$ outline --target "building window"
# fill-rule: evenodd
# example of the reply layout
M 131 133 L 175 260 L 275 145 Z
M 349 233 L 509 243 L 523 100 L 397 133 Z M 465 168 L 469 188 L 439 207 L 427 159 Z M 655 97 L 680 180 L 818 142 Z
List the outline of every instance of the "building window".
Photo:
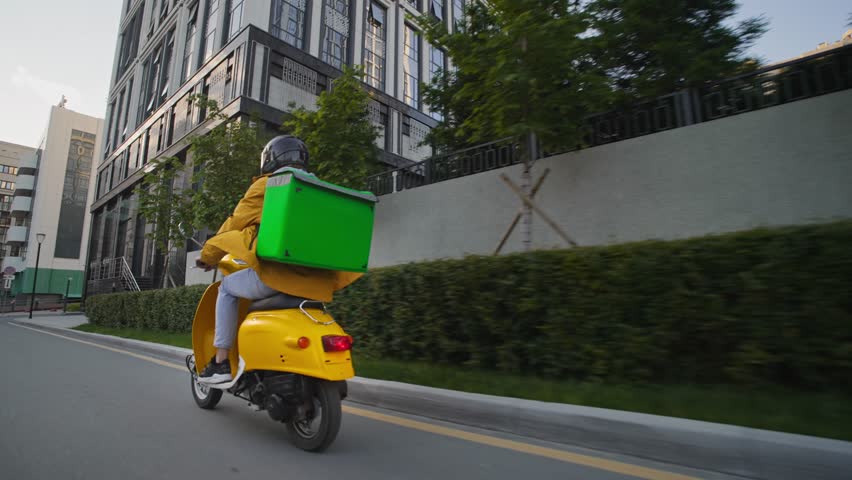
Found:
M 203 59 L 205 62 L 212 56 L 216 49 L 215 46 L 215 36 L 218 19 L 218 0 L 207 0 L 207 14 L 204 26 L 205 31 L 204 36 L 204 54 Z
M 385 84 L 386 42 L 386 9 L 377 2 L 371 2 L 369 6 L 367 28 L 365 35 L 364 56 L 364 66 L 366 78 L 366 83 L 380 90 L 384 90 Z
M 346 59 L 347 44 L 348 42 L 346 37 L 338 32 L 330 28 L 327 28 L 325 37 L 323 57 L 323 61 L 339 69 L 342 69 L 347 60 Z
M 419 12 L 420 10 L 420 0 L 404 0 L 404 2 Z
M 156 47 L 146 63 L 143 75 L 143 88 L 140 97 L 140 106 L 144 106 L 140 111 L 138 123 L 150 116 L 168 95 L 170 74 L 174 44 L 174 29 L 168 33 L 164 42 Z
M 138 96 L 137 115 L 137 124 L 141 124 L 144 119 L 148 116 L 145 111 L 145 107 L 147 103 L 146 98 L 148 97 L 150 70 L 151 66 L 150 63 L 150 59 L 147 59 L 143 65 L 140 88 L 140 92 Z M 110 140 L 109 136 L 107 136 L 107 142 L 111 141 Z M 109 152 L 110 148 L 107 148 L 105 153 Z M 111 104 L 110 111 L 112 111 L 113 107 Z
M 120 36 L 119 58 L 117 72 L 117 77 L 121 77 L 125 73 L 132 62 L 136 57 L 139 44 L 139 38 L 141 33 L 142 13 L 144 9 L 140 7 Z
M 402 116 L 401 125 L 401 134 L 406 136 L 410 136 L 411 132 L 411 119 L 408 115 L 404 115 Z
M 131 99 L 132 95 L 133 85 L 133 80 L 132 76 L 128 83 L 126 98 L 125 111 L 122 126 L 120 140 L 122 142 L 127 138 L 129 122 L 130 106 Z
M 437 76 L 446 69 L 446 56 L 444 51 L 439 48 L 430 45 L 430 54 L 429 75 L 430 73 L 429 81 L 434 82 Z M 442 121 L 443 117 L 439 112 L 433 111 L 429 114 L 437 120 Z
M 17 175 L 18 171 L 18 167 L 11 166 L 7 165 L 0 165 L 0 173 L 3 173 L 13 175 Z
M 410 106 L 419 109 L 420 105 L 419 96 L 419 70 L 420 34 L 409 25 L 405 25 L 404 42 L 403 50 L 404 54 L 403 64 L 404 78 L 404 93 L 403 91 L 404 102 Z
M 123 108 L 125 103 L 124 96 L 125 98 L 126 89 L 122 89 L 119 95 L 117 103 L 118 109 L 116 113 L 116 117 L 114 122 L 113 135 L 113 145 L 119 145 L 119 134 L 122 122 L 122 115 L 124 112 Z
M 168 15 L 169 7 L 169 0 L 161 0 L 160 5 L 160 20 L 162 21 Z
M 430 0 L 430 14 L 435 18 L 439 20 L 443 21 L 444 17 L 444 11 L 443 0 Z
M 168 97 L 170 76 L 172 64 L 172 58 L 174 50 L 174 35 L 175 31 L 171 30 L 167 35 L 163 55 L 160 83 L 160 104 Z
M 349 5 L 347 0 L 325 0 L 326 9 L 325 28 L 322 56 L 322 60 L 338 69 L 342 69 L 343 65 L 347 63 L 349 22 Z
M 195 53 L 195 42 L 197 33 L 198 1 L 190 7 L 190 12 L 187 24 L 184 52 L 181 75 L 182 85 L 195 70 L 196 64 L 194 61 Z
M 15 190 L 15 182 L 6 181 L 4 180 L 5 181 L 0 181 L 0 189 L 9 190 Z
M 151 13 L 149 19 L 149 26 L 147 36 L 149 39 L 153 34 L 155 30 L 157 14 L 156 10 L 157 8 L 157 4 L 156 0 L 154 0 L 150 3 L 151 7 Z M 144 8 L 144 4 L 140 9 Z
M 458 31 L 464 25 L 465 21 L 465 12 L 466 4 L 465 0 L 453 0 L 453 19 L 454 19 L 453 23 L 455 31 Z
M 243 9 L 244 0 L 231 0 L 231 6 L 229 14 L 229 39 L 234 37 L 239 32 L 242 25 Z
M 147 118 L 153 112 L 157 98 L 156 92 L 158 91 L 158 80 L 160 76 L 161 54 L 161 47 L 157 47 L 153 52 L 147 65 L 145 94 L 143 98 L 144 102 L 144 114 L 143 118 Z
M 273 0 L 272 6 L 271 25 L 270 31 L 276 37 L 300 49 L 304 47 L 305 16 L 306 4 L 306 0 Z
M 115 105 L 115 101 L 112 101 L 109 105 L 106 120 L 106 141 L 103 154 L 104 154 L 104 158 L 108 157 L 112 150 L 112 145 L 110 132 L 113 124 L 116 121 L 114 117 Z

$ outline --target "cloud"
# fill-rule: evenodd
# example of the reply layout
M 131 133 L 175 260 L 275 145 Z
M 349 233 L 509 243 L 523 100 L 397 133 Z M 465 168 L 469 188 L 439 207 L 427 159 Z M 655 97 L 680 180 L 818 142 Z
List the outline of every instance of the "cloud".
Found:
M 48 104 L 54 105 L 59 103 L 63 94 L 68 99 L 70 104 L 82 105 L 84 101 L 82 94 L 77 88 L 71 86 L 41 78 L 29 72 L 25 67 L 18 65 L 12 76 L 11 81 L 14 86 L 34 93 L 39 99 Z

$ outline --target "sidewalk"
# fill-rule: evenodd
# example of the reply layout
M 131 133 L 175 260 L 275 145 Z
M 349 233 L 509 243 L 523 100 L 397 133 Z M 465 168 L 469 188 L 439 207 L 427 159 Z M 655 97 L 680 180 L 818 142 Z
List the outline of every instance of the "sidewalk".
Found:
M 54 312 L 33 312 L 33 319 L 29 319 L 29 314 L 25 312 L 4 313 L 0 318 L 20 322 L 24 322 L 47 327 L 69 329 L 84 324 L 89 323 L 87 318 L 84 314 L 74 313 L 65 314 Z
M 475 394 L 394 382 L 355 377 L 349 380 L 349 401 L 454 423 L 604 451 L 754 479 L 811 480 L 845 480 L 852 477 L 852 443 L 834 440 L 676 418 L 605 409 Z M 191 350 L 135 340 L 77 331 L 68 328 L 87 322 L 84 315 L 41 314 L 29 320 L 26 315 L 7 317 L 21 323 L 73 337 L 145 352 L 181 364 Z

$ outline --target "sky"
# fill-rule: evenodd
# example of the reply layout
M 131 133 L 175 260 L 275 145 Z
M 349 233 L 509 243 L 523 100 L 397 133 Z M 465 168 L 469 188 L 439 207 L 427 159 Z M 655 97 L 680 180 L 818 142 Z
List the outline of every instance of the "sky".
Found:
M 3 8 L 3 16 L 0 20 L 0 140 L 36 147 L 46 127 L 50 106 L 57 104 L 63 94 L 68 98 L 67 108 L 89 115 L 104 117 L 122 0 L 89 0 L 85 2 L 70 2 L 66 0 L 16 1 L 8 0 Z M 768 62 L 782 61 L 813 49 L 821 42 L 839 40 L 846 30 L 852 8 L 851 0 L 740 0 L 739 19 L 763 15 L 770 21 L 769 30 L 749 52 Z

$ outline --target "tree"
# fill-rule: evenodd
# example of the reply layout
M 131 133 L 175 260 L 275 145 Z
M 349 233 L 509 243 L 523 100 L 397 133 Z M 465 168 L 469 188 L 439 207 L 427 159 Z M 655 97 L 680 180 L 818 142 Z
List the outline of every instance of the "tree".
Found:
M 181 180 L 185 174 L 184 163 L 176 157 L 166 157 L 152 162 L 153 166 L 152 170 L 144 176 L 142 182 L 137 186 L 136 190 L 138 197 L 138 212 L 152 228 L 146 236 L 153 240 L 156 251 L 163 256 L 163 268 L 165 272 L 168 253 L 172 242 L 185 240 L 185 236 L 181 229 L 181 224 L 191 217 L 191 198 L 181 190 Z
M 191 140 L 190 155 L 191 159 L 188 163 L 176 157 L 168 157 L 153 161 L 153 166 L 138 186 L 139 212 L 152 228 L 146 236 L 153 240 L 158 253 L 166 256 L 173 245 L 183 242 L 194 232 L 206 228 L 217 230 L 219 226 L 231 213 L 251 182 L 253 175 L 259 173 L 260 154 L 264 141 L 264 136 L 258 122 L 244 119 L 230 119 L 220 111 L 216 102 L 201 96 L 194 96 L 192 102 L 204 110 L 207 119 L 220 123 L 210 131 Z
M 426 139 L 437 148 L 451 150 L 508 136 L 518 138 L 535 131 L 548 151 L 579 145 L 582 120 L 586 115 L 637 99 L 670 93 L 684 87 L 756 68 L 759 63 L 745 56 L 746 49 L 767 29 L 763 18 L 750 18 L 732 27 L 726 25 L 737 9 L 737 0 L 659 0 L 590 0 L 586 1 L 498 0 L 472 3 L 467 10 L 467 24 L 458 32 L 448 33 L 444 25 L 425 15 L 417 19 L 430 43 L 445 50 L 456 68 L 442 73 L 423 89 L 425 102 L 445 117 Z
M 360 68 L 344 67 L 343 74 L 332 82 L 332 90 L 322 92 L 317 100 L 318 109 L 314 111 L 292 105 L 292 118 L 284 122 L 282 130 L 304 140 L 310 151 L 312 162 L 311 170 L 324 180 L 352 188 L 362 188 L 366 177 L 378 167 L 377 161 L 379 150 L 375 143 L 378 133 L 377 128 L 370 122 L 368 108 L 369 96 L 362 86 L 360 80 L 364 74 Z
M 551 150 L 575 146 L 579 138 L 579 124 L 586 114 L 600 107 L 607 91 L 603 77 L 592 62 L 590 39 L 583 34 L 589 29 L 589 18 L 576 2 L 565 0 L 495 0 L 487 3 L 472 2 L 467 11 L 467 25 L 455 33 L 448 33 L 444 24 L 422 15 L 418 21 L 430 43 L 445 50 L 457 69 L 443 72 L 431 84 L 424 87 L 425 101 L 443 114 L 445 119 L 428 138 L 436 147 L 451 149 L 504 137 L 524 138 L 533 132 L 537 134 L 545 148 Z
M 218 123 L 211 131 L 191 139 L 189 162 L 173 157 L 158 159 L 137 188 L 139 199 L 139 212 L 153 228 L 148 234 L 161 254 L 166 255 L 174 243 L 183 242 L 192 232 L 206 229 L 217 230 L 222 222 L 230 215 L 260 169 L 261 152 L 269 136 L 256 118 L 229 118 L 222 113 L 216 102 L 201 96 L 192 96 L 193 103 L 204 111 L 207 120 Z M 314 169 L 322 179 L 352 187 L 361 187 L 365 176 L 375 167 L 378 150 L 374 144 L 378 131 L 369 121 L 367 108 L 369 97 L 359 83 L 361 72 L 348 68 L 341 77 L 334 81 L 334 90 L 321 93 L 318 103 L 319 111 L 313 112 L 302 108 L 294 110 L 292 119 L 285 123 L 285 127 L 304 139 L 311 150 Z
M 251 183 L 254 176 L 259 174 L 261 153 L 267 138 L 263 131 L 259 120 L 243 118 L 231 120 L 221 112 L 216 102 L 199 96 L 194 98 L 195 104 L 205 109 L 208 119 L 221 122 L 208 133 L 194 138 L 190 150 L 193 173 L 192 178 L 193 190 L 191 194 L 191 212 L 187 221 L 194 230 L 208 229 L 217 230 L 223 221 L 231 214 Z
M 184 167 L 183 163 L 177 157 L 167 157 L 153 161 L 154 168 L 146 174 L 136 190 L 138 197 L 138 211 L 145 218 L 147 223 L 155 226 L 148 235 L 154 242 L 155 246 L 160 253 L 167 253 L 171 242 L 182 238 L 179 226 L 186 218 L 189 205 L 189 199 L 180 189 L 180 185 L 176 185 L 181 177 Z
M 756 68 L 760 63 L 744 53 L 766 30 L 768 21 L 761 17 L 749 18 L 733 26 L 728 25 L 738 9 L 737 0 L 700 0 L 694 1 L 672 0 L 592 0 L 587 7 L 594 33 L 595 47 L 595 58 L 609 79 L 618 100 L 628 101 L 670 93 L 682 88 Z

